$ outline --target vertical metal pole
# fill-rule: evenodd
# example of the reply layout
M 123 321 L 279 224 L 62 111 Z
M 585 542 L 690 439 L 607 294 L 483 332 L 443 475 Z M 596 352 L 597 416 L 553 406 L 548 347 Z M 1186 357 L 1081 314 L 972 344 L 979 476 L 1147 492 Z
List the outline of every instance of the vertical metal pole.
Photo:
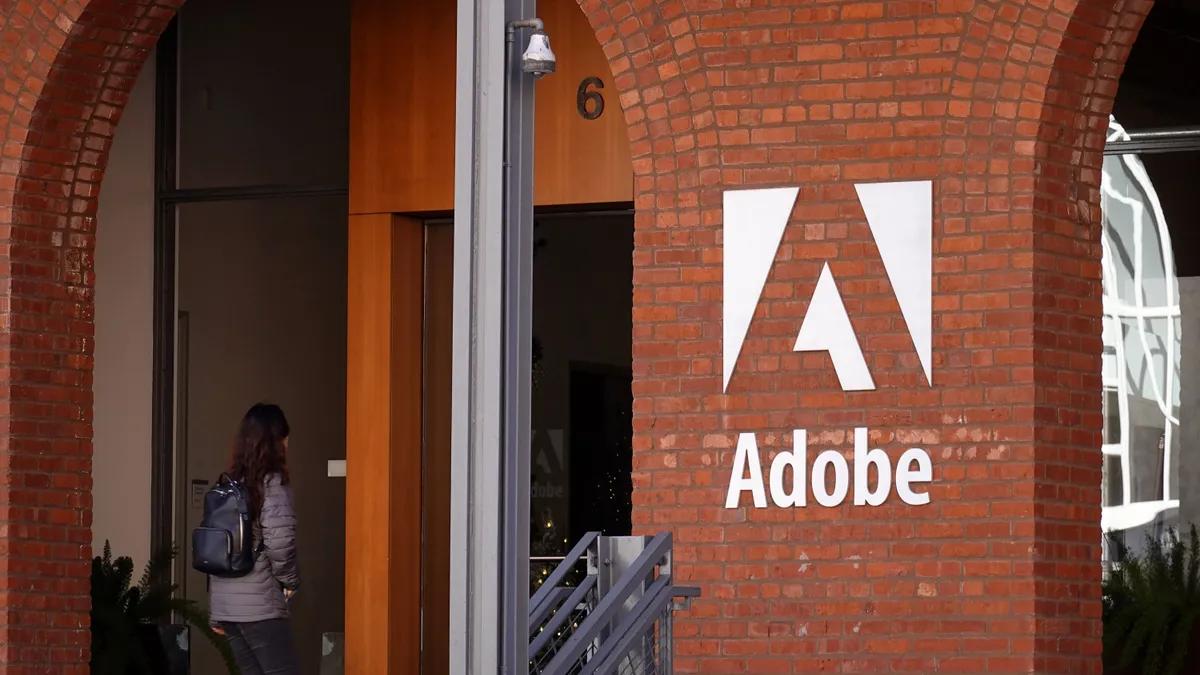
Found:
M 504 465 L 503 522 L 501 675 L 523 675 L 528 672 L 529 627 L 528 622 L 529 574 L 531 393 L 532 383 L 532 283 L 534 166 L 534 78 L 523 73 L 519 62 L 529 30 L 508 32 L 505 132 L 506 171 L 504 185 L 504 334 L 503 461 Z M 505 0 L 505 23 L 536 18 L 536 0 Z
M 499 0 L 458 0 L 455 175 L 452 411 L 450 671 L 455 675 L 495 675 L 499 668 L 501 513 L 501 403 L 503 372 L 503 226 L 502 173 L 503 169 L 504 7 Z
M 164 195 L 177 188 L 178 88 L 178 18 L 172 20 L 158 41 L 155 68 L 155 166 L 153 314 L 154 325 L 151 484 L 151 550 L 156 553 L 175 541 L 175 387 L 176 298 L 176 206 L 165 200 Z M 176 560 L 173 578 L 182 585 L 186 577 L 183 564 Z

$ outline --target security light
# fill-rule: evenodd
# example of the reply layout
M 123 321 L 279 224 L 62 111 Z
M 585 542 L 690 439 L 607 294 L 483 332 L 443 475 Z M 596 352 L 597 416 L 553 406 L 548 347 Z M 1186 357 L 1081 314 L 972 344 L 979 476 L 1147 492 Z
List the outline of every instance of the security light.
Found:
M 540 29 L 531 34 L 528 46 L 521 58 L 521 63 L 523 72 L 530 74 L 536 79 L 555 72 L 556 66 L 556 58 L 550 46 L 549 37 Z

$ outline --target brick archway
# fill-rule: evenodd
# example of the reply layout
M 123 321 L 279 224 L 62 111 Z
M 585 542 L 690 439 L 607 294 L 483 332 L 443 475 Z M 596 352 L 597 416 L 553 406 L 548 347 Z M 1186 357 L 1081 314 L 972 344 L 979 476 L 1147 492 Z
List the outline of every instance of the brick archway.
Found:
M 3 580 L 0 672 L 87 673 L 89 584 L 91 550 L 92 362 L 94 346 L 94 252 L 97 198 L 115 129 L 143 62 L 182 0 L 165 2 L 100 0 L 88 2 L 41 0 L 0 3 L 5 48 L 0 61 L 6 90 L 0 108 L 4 121 L 3 191 L 7 207 L 3 209 L 0 268 L 5 290 L 0 316 L 4 328 L 0 344 L 0 381 L 4 382 L 0 423 L 4 475 L 0 498 L 5 520 L 0 535 L 0 576 Z
M 676 633 L 678 666 L 712 672 L 829 669 L 849 660 L 858 672 L 949 669 L 958 672 L 1099 672 L 1100 360 L 1099 177 L 1105 127 L 1123 63 L 1151 3 L 1100 0 L 1049 6 L 979 0 L 951 7 L 929 3 L 708 3 L 690 13 L 678 3 L 582 0 L 617 74 L 635 151 L 638 215 L 634 302 L 635 406 L 635 529 L 675 531 L 682 576 L 704 587 L 704 597 Z M 880 428 L 879 442 L 920 442 L 938 457 L 937 509 L 886 511 L 882 521 L 860 507 L 834 513 L 722 507 L 738 433 L 763 431 L 764 459 L 791 445 L 791 428 L 822 429 L 822 447 L 848 447 L 847 426 Z M 912 386 L 916 363 L 895 313 L 885 275 L 852 193 L 854 181 L 922 179 L 935 183 L 935 392 Z M 742 385 L 721 393 L 721 202 L 723 189 L 751 186 L 800 185 L 801 197 L 738 368 L 749 375 Z M 892 352 L 869 358 L 873 369 L 897 371 L 893 393 L 842 394 L 826 360 L 789 353 L 822 260 L 837 257 L 850 286 L 843 289 L 864 346 Z M 693 141 L 699 150 L 683 167 L 671 161 Z
M 637 185 L 634 314 L 635 394 L 635 530 L 673 529 L 683 576 L 705 587 L 706 597 L 677 632 L 677 666 L 708 671 L 815 667 L 852 659 L 861 672 L 907 666 L 1004 672 L 1098 672 L 1099 405 L 1099 359 L 1098 182 L 1104 126 L 1123 63 L 1150 1 L 1083 0 L 1073 9 L 977 0 L 946 8 L 927 3 L 703 3 L 691 13 L 676 0 L 579 0 L 612 64 L 627 119 Z M 3 462 L 0 582 L 4 584 L 0 671 L 86 673 L 88 565 L 90 556 L 93 274 L 96 202 L 114 129 L 146 55 L 183 0 L 11 0 L 1 3 L 4 136 L 1 191 L 12 198 L 0 226 L 5 302 L 0 307 L 0 439 Z M 822 428 L 829 445 L 842 446 L 845 429 L 858 423 L 884 431 L 879 442 L 922 442 L 937 456 L 936 510 L 820 513 L 721 509 L 737 431 L 762 431 L 765 450 L 785 446 L 792 427 Z M 913 361 L 886 298 L 889 293 L 853 197 L 853 181 L 903 177 L 935 180 L 938 287 L 934 393 L 912 385 Z M 779 321 L 753 330 L 740 367 L 750 378 L 723 396 L 719 384 L 721 191 L 729 186 L 799 184 L 803 194 L 787 238 L 789 259 L 762 311 Z M 785 344 L 815 280 L 814 259 L 844 256 L 848 300 L 875 369 L 898 372 L 894 389 L 863 396 L 839 392 L 824 358 L 798 358 Z
M 87 674 L 89 573 L 91 556 L 92 359 L 94 351 L 94 260 L 97 202 L 115 130 L 145 60 L 184 0 L 0 0 L 3 43 L 0 58 L 6 88 L 0 104 L 5 123 L 0 193 L 12 201 L 0 217 L 0 277 L 6 290 L 0 313 L 0 458 L 4 468 L 0 499 L 5 518 L 0 523 L 0 671 Z M 613 34 L 613 19 L 592 19 L 598 30 Z M 647 118 L 657 116 L 652 100 L 648 102 Z M 639 154 L 649 157 L 649 145 Z

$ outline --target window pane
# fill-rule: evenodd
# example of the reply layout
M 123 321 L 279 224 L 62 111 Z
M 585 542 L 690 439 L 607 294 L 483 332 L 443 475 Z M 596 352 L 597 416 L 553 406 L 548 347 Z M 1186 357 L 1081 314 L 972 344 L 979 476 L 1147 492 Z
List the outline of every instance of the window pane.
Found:
M 1102 174 L 1103 243 L 1103 334 L 1104 432 L 1103 527 L 1136 550 L 1148 534 L 1159 535 L 1164 528 L 1177 524 L 1179 507 L 1178 458 L 1181 342 L 1181 303 L 1171 235 L 1160 195 L 1142 158 L 1135 155 L 1106 156 Z M 1124 129 L 1114 119 L 1110 126 L 1110 141 L 1124 138 Z

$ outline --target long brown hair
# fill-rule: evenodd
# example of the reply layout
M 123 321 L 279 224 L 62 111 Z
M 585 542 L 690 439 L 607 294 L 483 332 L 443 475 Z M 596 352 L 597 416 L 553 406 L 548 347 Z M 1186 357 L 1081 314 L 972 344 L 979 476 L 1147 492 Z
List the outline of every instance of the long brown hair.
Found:
M 289 436 L 290 428 L 281 407 L 273 404 L 259 403 L 250 408 L 242 419 L 234 442 L 230 472 L 235 479 L 239 480 L 247 491 L 254 518 L 258 517 L 263 504 L 265 482 L 272 474 L 277 474 L 282 484 L 287 486 L 289 479 L 284 442 Z

